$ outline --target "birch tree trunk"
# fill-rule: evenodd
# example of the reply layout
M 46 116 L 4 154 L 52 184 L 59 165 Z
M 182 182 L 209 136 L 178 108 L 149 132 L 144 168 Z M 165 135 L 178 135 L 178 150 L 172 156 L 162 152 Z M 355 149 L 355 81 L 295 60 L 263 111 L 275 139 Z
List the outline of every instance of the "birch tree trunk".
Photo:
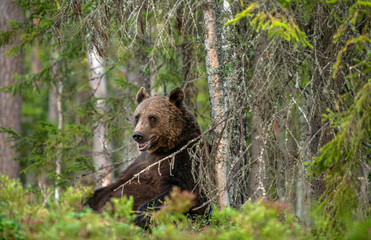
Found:
M 57 100 L 58 120 L 58 128 L 61 132 L 63 129 L 63 120 L 62 103 L 63 83 L 62 77 L 60 76 L 58 77 L 57 94 Z M 55 197 L 56 201 L 59 201 L 60 197 L 60 189 L 58 185 L 59 183 L 60 177 L 62 170 L 63 149 L 62 143 L 59 144 L 58 151 L 56 165 L 56 166 L 57 186 L 55 192 Z
M 220 44 L 217 34 L 218 29 L 217 26 L 217 1 L 211 0 L 205 0 L 203 5 L 204 21 L 205 46 L 206 62 L 206 66 L 209 89 L 211 112 L 211 119 L 214 124 L 213 139 L 213 152 L 215 152 L 215 159 L 216 185 L 219 191 L 218 200 L 219 206 L 222 208 L 229 205 L 229 200 L 226 185 L 227 180 L 226 177 L 226 169 L 227 153 L 226 155 L 227 140 L 223 130 L 225 123 L 222 118 L 225 114 L 224 102 L 223 83 L 222 76 L 220 71 L 221 65 L 219 48 Z
M 22 102 L 20 96 L 13 96 L 11 93 L 0 92 L 0 127 L 10 128 L 14 131 L 20 133 L 21 121 L 21 108 Z M 0 88 L 6 86 L 11 85 L 14 81 L 13 74 L 22 74 L 23 70 L 23 55 L 21 54 L 17 56 L 11 57 L 6 56 L 7 48 L 5 47 L 1 47 L 0 52 Z M 12 143 L 6 141 L 8 137 L 6 134 L 0 134 L 0 174 L 6 174 L 11 178 L 19 178 L 19 163 L 11 159 L 17 156 L 17 154 L 12 147 Z M 8 28 L 8 24 L 5 20 L 11 20 L 20 21 L 23 19 L 21 10 L 13 5 L 12 0 L 2 0 L 0 3 L 0 31 L 6 31 Z
M 106 124 L 102 121 L 98 120 L 93 126 L 92 155 L 93 162 L 96 169 L 101 169 L 97 171 L 96 182 L 96 186 L 97 188 L 105 186 L 111 183 L 112 179 L 111 167 L 109 167 L 111 164 L 108 153 L 109 145 L 107 138 L 107 128 Z M 94 98 L 96 99 L 96 111 L 102 116 L 105 112 L 105 100 L 107 97 L 106 79 L 104 73 L 104 67 L 103 60 L 97 52 L 95 47 L 91 46 L 88 53 L 89 66 L 90 76 L 89 83 L 92 89 Z
M 63 82 L 55 84 L 51 84 L 49 89 L 48 110 L 48 121 L 58 124 L 58 129 L 63 129 L 63 124 L 62 103 L 62 99 L 61 95 L 63 91 Z M 38 175 L 38 185 L 45 199 L 46 199 L 47 195 L 46 190 L 46 172 L 44 168 Z M 58 156 L 56 164 L 56 170 L 57 178 L 61 171 L 62 152 L 60 149 Z M 59 189 L 57 186 L 55 193 L 55 198 L 58 202 L 59 198 Z M 56 67 L 56 64 L 53 68 L 54 74 L 59 78 Z M 53 58 L 54 60 L 56 56 L 56 52 L 52 53 Z
M 62 105 L 63 107 L 62 98 L 63 90 L 64 86 L 63 75 L 60 64 L 62 64 L 58 60 L 58 50 L 56 45 L 52 53 L 53 65 L 52 71 L 56 80 L 55 85 L 51 87 L 51 92 L 55 91 L 56 109 L 56 115 L 58 126 L 58 131 L 62 131 L 64 127 L 63 116 L 63 112 Z M 60 143 L 57 150 L 56 169 L 55 171 L 56 175 L 56 188 L 54 193 L 55 195 L 55 200 L 58 202 L 60 198 L 60 189 L 59 184 L 62 171 L 63 148 L 62 142 Z M 54 42 L 52 39 L 52 45 Z

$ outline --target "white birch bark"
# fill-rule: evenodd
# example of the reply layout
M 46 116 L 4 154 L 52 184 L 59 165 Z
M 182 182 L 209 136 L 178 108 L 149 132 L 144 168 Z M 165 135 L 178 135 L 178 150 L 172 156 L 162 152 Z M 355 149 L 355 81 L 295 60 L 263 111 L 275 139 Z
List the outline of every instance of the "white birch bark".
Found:
M 101 169 L 97 171 L 97 179 L 96 187 L 100 187 L 105 186 L 111 183 L 112 179 L 111 168 L 110 169 L 111 162 L 108 154 L 109 144 L 107 141 L 107 128 L 104 122 L 98 121 L 93 126 L 92 155 L 93 162 L 96 169 Z M 96 99 L 96 109 L 99 114 L 105 114 L 105 101 L 107 97 L 106 79 L 104 73 L 104 66 L 103 59 L 99 55 L 96 50 L 92 45 L 88 52 L 88 57 L 90 76 L 89 83 L 92 89 L 94 98 Z
M 56 46 L 53 52 L 52 51 L 53 66 L 52 70 L 55 78 L 56 78 L 56 85 L 51 87 L 51 92 L 55 91 L 56 100 L 55 105 L 56 103 L 56 112 L 57 116 L 56 116 L 58 123 L 58 128 L 61 132 L 63 129 L 63 113 L 62 108 L 63 104 L 62 102 L 63 86 L 64 88 L 63 82 L 63 78 L 61 74 L 58 70 L 58 66 L 59 64 L 57 61 L 57 49 Z M 60 199 L 60 186 L 59 188 L 60 177 L 62 170 L 63 149 L 62 142 L 58 145 L 56 157 L 57 155 L 56 164 L 56 171 L 55 169 L 56 177 L 56 188 L 54 193 L 55 195 L 55 200 L 58 202 Z M 52 107 L 54 106 L 48 106 L 50 107 L 48 108 Z M 53 45 L 54 41 L 52 41 Z
M 221 125 L 221 121 L 225 113 L 223 87 L 220 71 L 220 53 L 218 49 L 220 39 L 218 39 L 217 34 L 218 29 L 217 26 L 216 5 L 216 1 L 210 0 L 204 0 L 204 21 L 205 43 L 206 65 L 210 99 L 211 111 L 211 118 L 215 126 L 213 138 L 213 142 L 218 144 L 214 144 L 216 155 L 215 154 L 216 160 L 215 168 L 216 176 L 216 184 L 219 191 L 218 200 L 219 206 L 222 208 L 229 205 L 228 193 L 226 189 L 226 181 L 227 183 L 226 174 L 226 164 L 227 156 L 226 152 L 227 140 L 223 132 L 224 123 Z
M 58 120 L 58 129 L 61 130 L 63 129 L 63 120 L 62 103 L 63 83 L 62 79 L 60 78 L 58 79 L 57 94 L 57 100 Z M 62 143 L 60 143 L 57 155 L 56 167 L 57 185 L 56 189 L 55 190 L 55 197 L 56 201 L 59 201 L 60 197 L 60 189 L 58 185 L 59 183 L 62 167 L 63 152 L 62 147 Z

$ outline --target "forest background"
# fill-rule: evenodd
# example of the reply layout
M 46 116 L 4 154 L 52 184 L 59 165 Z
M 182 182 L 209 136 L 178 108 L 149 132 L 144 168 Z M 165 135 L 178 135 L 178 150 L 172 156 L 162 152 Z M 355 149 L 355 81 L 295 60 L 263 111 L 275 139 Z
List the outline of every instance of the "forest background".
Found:
M 114 231 L 104 232 L 99 224 L 100 217 L 113 229 L 125 231 L 117 223 L 123 219 L 133 229 L 129 214 L 104 216 L 96 216 L 79 208 L 76 199 L 83 199 L 87 190 L 76 190 L 81 186 L 99 187 L 110 183 L 139 154 L 131 138 L 135 93 L 143 86 L 153 95 L 167 95 L 175 86 L 181 86 L 185 92 L 185 103 L 196 116 L 204 132 L 200 141 L 212 143 L 212 150 L 207 159 L 199 159 L 203 144 L 196 144 L 191 153 L 195 161 L 206 162 L 197 182 L 207 193 L 211 205 L 216 205 L 209 229 L 171 222 L 161 217 L 166 227 L 153 229 L 153 236 L 198 234 L 201 239 L 205 230 L 211 236 L 221 236 L 218 231 L 245 238 L 256 236 L 271 238 L 281 236 L 280 229 L 290 238 L 322 238 L 329 239 L 370 237 L 371 232 L 370 209 L 370 131 L 371 127 L 370 36 L 370 1 L 317 1 L 295 0 L 255 1 L 170 0 L 160 1 L 71 0 L 59 1 L 30 0 L 20 1 L 3 0 L 0 4 L 0 128 L 1 173 L 20 180 L 23 184 L 1 177 L 0 228 L 3 238 L 47 236 L 45 231 L 56 226 L 55 237 L 72 224 L 78 230 L 69 232 L 83 238 L 99 233 L 86 229 L 88 224 L 110 236 L 118 233 Z M 54 213 L 61 218 L 44 223 Z M 293 224 L 304 231 L 293 230 Z M 69 207 L 60 209 L 61 202 Z M 183 195 L 174 193 L 180 200 Z

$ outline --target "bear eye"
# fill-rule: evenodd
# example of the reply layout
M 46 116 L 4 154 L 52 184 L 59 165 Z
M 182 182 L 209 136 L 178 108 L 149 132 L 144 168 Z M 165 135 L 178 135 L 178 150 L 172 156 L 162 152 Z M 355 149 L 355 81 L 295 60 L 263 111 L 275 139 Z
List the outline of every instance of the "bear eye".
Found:
M 138 115 L 134 117 L 134 125 L 136 125 L 137 124 L 139 120 L 139 116 Z
M 154 116 L 149 116 L 148 118 L 150 122 L 155 123 L 157 120 L 158 119 Z

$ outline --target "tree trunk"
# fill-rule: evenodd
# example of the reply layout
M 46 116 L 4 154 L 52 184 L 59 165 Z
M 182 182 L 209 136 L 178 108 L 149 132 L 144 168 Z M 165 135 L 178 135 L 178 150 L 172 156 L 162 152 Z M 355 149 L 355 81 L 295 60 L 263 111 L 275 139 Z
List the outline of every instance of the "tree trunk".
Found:
M 60 68 L 60 64 L 57 60 L 58 51 L 56 46 L 53 52 L 52 51 L 53 66 L 52 70 L 55 78 L 54 86 L 52 86 L 51 91 L 55 91 L 56 96 L 55 100 L 56 108 L 56 118 L 59 130 L 62 131 L 64 125 L 63 118 L 62 101 L 63 87 L 64 89 L 62 70 L 58 68 Z M 59 143 L 57 150 L 56 169 L 55 168 L 56 180 L 56 186 L 54 194 L 55 194 L 55 200 L 58 202 L 60 199 L 60 189 L 59 184 L 62 171 L 63 148 L 62 143 Z M 52 45 L 54 42 L 52 39 Z
M 295 190 L 296 200 L 295 205 L 296 215 L 300 220 L 306 223 L 309 223 L 309 217 L 308 212 L 310 197 L 310 183 L 307 178 L 304 163 L 311 161 L 311 151 L 310 147 L 309 147 L 312 135 L 312 130 L 311 125 L 308 118 L 308 114 L 313 103 L 309 100 L 304 102 L 303 108 L 295 102 L 300 112 L 299 120 L 300 126 L 299 151 L 299 155 L 297 167 L 296 180 L 296 192 Z
M 227 178 L 226 180 L 227 142 L 226 135 L 224 132 L 225 120 L 223 123 L 223 117 L 225 116 L 224 99 L 222 77 L 220 71 L 221 67 L 220 56 L 220 52 L 218 48 L 220 44 L 217 34 L 218 29 L 217 26 L 217 11 L 216 13 L 217 2 L 212 0 L 205 0 L 203 5 L 204 21 L 205 46 L 206 62 L 206 66 L 209 89 L 211 112 L 211 118 L 214 125 L 213 138 L 213 151 L 215 154 L 216 185 L 219 191 L 218 202 L 220 207 L 224 207 L 229 205 L 228 193 L 226 187 Z
M 295 198 L 294 182 L 296 181 L 298 171 L 297 167 L 298 163 L 298 151 L 295 139 L 291 136 L 289 132 L 298 132 L 300 131 L 295 131 L 300 124 L 298 122 L 299 116 L 295 115 L 296 111 L 292 111 L 292 115 L 283 115 L 281 119 L 276 119 L 273 126 L 275 137 L 281 156 L 282 157 L 274 160 L 277 162 L 277 194 L 280 201 L 284 202 L 293 206 L 296 204 L 294 202 Z
M 247 122 L 246 107 L 249 101 L 247 96 L 245 76 L 241 70 L 245 68 L 242 63 L 243 56 L 237 53 L 241 53 L 236 46 L 238 42 L 237 37 L 237 30 L 234 26 L 228 25 L 223 25 L 222 37 L 223 63 L 225 76 L 224 85 L 224 90 L 226 102 L 225 107 L 229 112 L 227 124 L 228 152 L 227 168 L 228 170 L 228 193 L 231 206 L 238 208 L 245 203 L 248 198 L 248 180 L 247 175 L 249 167 L 247 148 L 247 139 L 248 135 Z M 228 1 L 223 0 L 222 9 L 222 17 L 221 22 L 224 23 L 234 18 L 232 5 Z
M 176 28 L 183 41 L 179 46 L 179 52 L 181 56 L 182 62 L 182 73 L 183 77 L 182 86 L 185 94 L 184 98 L 184 102 L 188 108 L 191 112 L 196 113 L 197 111 L 197 104 L 192 101 L 192 97 L 197 96 L 197 90 L 195 82 L 195 72 L 193 71 L 195 59 L 193 52 L 195 51 L 193 44 L 189 40 L 187 36 L 193 34 L 188 27 L 187 29 L 187 24 L 189 24 L 189 18 L 186 18 L 184 13 L 183 8 L 178 8 L 176 12 Z
M 11 129 L 19 133 L 21 130 L 21 106 L 22 102 L 20 96 L 14 96 L 10 93 L 5 93 L 0 91 L 0 126 Z M 12 57 L 5 56 L 8 49 L 5 47 L 1 47 L 0 52 L 0 88 L 6 86 L 10 85 L 15 82 L 13 75 L 16 74 L 22 74 L 23 70 L 23 56 L 22 54 Z M 17 154 L 12 148 L 13 144 L 7 141 L 7 134 L 0 134 L 0 174 L 6 174 L 11 178 L 19 178 L 19 163 L 11 159 L 17 156 Z M 10 20 L 21 21 L 23 17 L 21 10 L 13 5 L 12 0 L 2 0 L 0 3 L 0 31 L 6 31 L 8 28 L 8 24 L 5 20 Z
M 93 126 L 92 155 L 93 162 L 96 169 L 101 169 L 97 171 L 97 179 L 96 186 L 97 188 L 105 186 L 111 183 L 112 179 L 112 173 L 110 165 L 112 164 L 108 155 L 109 145 L 107 138 L 107 128 L 106 124 L 102 121 L 98 120 Z M 99 115 L 104 115 L 105 111 L 105 103 L 107 96 L 106 79 L 104 71 L 103 59 L 99 55 L 93 45 L 89 50 L 88 55 L 90 76 L 89 83 L 92 89 L 94 98 L 96 99 L 96 110 Z
M 257 48 L 255 49 L 254 66 L 254 74 L 252 78 L 253 92 L 252 94 L 254 102 L 252 107 L 251 116 L 251 157 L 250 184 L 250 196 L 252 200 L 256 200 L 260 198 L 267 198 L 267 175 L 268 159 L 266 145 L 264 141 L 266 138 L 267 130 L 263 123 L 264 101 L 260 96 L 259 92 L 264 91 L 264 82 L 266 78 L 259 70 L 262 67 L 258 65 L 264 64 L 264 59 L 267 57 L 265 52 L 268 45 L 268 41 L 265 35 L 262 35 L 259 40 Z
M 123 151 L 122 156 L 123 156 L 122 160 L 123 164 L 121 164 L 119 172 L 122 172 L 134 161 L 139 154 L 139 151 L 137 147 L 137 144 L 132 137 L 132 130 L 125 128 L 123 131 Z M 121 67 L 122 73 L 124 75 L 127 82 L 133 85 L 140 86 L 145 86 L 141 81 L 142 80 L 141 73 L 136 68 L 137 65 L 142 65 L 139 58 L 134 57 L 129 60 L 125 62 L 125 65 Z M 131 115 L 126 120 L 125 124 L 131 127 L 133 120 L 133 116 Z M 124 105 L 124 111 L 131 111 L 132 107 L 130 103 Z M 131 96 L 131 88 L 126 88 L 123 94 L 127 96 Z M 132 98 L 135 99 L 135 95 L 133 95 Z
M 63 83 L 62 77 L 60 75 L 58 78 L 57 96 L 57 100 L 58 120 L 58 128 L 60 131 L 63 130 L 63 120 L 62 103 Z M 56 163 L 56 167 L 57 185 L 55 192 L 55 197 L 56 201 L 59 201 L 60 197 L 60 190 L 59 186 L 60 176 L 62 172 L 62 170 L 63 148 L 62 143 L 60 143 L 58 147 L 58 151 Z

